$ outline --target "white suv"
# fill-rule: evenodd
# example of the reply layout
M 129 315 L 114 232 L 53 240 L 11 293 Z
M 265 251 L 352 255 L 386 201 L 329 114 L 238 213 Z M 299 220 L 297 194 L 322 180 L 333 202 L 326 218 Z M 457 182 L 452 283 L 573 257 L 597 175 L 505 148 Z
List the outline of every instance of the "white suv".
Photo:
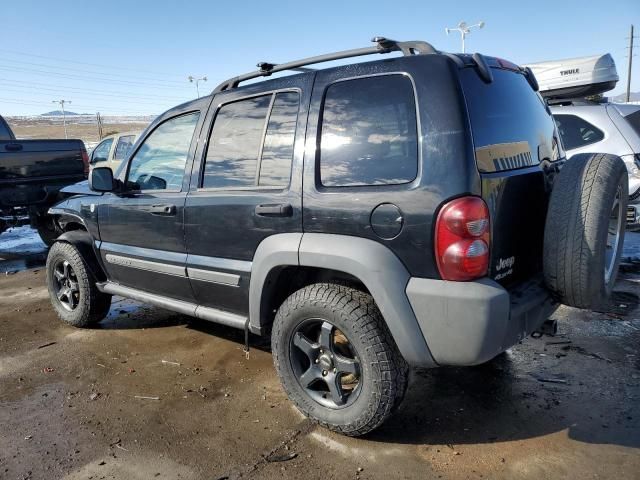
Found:
M 629 204 L 627 214 L 627 223 L 629 227 L 640 227 L 640 105 L 604 103 L 599 103 L 584 101 L 572 101 L 565 104 L 551 105 L 551 110 L 558 127 L 568 158 L 578 153 L 599 152 L 613 154 L 621 157 L 624 161 L 629 174 Z

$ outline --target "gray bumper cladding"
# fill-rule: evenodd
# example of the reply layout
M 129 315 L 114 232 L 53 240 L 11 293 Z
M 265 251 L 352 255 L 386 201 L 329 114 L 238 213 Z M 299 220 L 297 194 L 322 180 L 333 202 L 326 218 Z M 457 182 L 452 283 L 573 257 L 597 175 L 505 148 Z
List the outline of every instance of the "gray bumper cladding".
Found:
M 434 359 L 440 365 L 473 365 L 486 362 L 522 339 L 538 327 L 552 310 L 553 305 L 546 291 L 534 285 L 522 291 L 518 298 L 518 303 L 512 303 L 509 293 L 500 285 L 488 278 L 473 282 L 454 282 L 417 278 L 412 278 L 407 285 L 406 292 Z

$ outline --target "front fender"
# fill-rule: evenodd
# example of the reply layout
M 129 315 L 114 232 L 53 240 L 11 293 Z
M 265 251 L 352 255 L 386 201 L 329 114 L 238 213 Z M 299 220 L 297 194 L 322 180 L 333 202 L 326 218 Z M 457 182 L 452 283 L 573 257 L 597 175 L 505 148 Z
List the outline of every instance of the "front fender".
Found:
M 106 280 L 106 275 L 102 266 L 98 259 L 98 256 L 95 250 L 93 238 L 90 233 L 84 230 L 74 230 L 61 234 L 56 240 L 56 242 L 65 242 L 71 244 L 77 248 L 88 267 L 91 274 L 96 282 L 101 282 Z

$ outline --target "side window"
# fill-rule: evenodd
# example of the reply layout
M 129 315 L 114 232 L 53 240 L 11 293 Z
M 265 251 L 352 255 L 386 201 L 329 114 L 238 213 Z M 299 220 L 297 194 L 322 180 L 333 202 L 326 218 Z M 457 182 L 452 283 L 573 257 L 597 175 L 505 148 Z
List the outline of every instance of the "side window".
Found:
M 564 148 L 568 150 L 579 148 L 600 141 L 604 138 L 603 132 L 593 125 L 579 117 L 574 115 L 559 114 L 554 116 L 562 141 Z
M 128 136 L 122 136 L 118 141 L 115 148 L 114 156 L 114 160 L 123 160 L 126 156 L 128 152 L 129 152 L 135 141 L 135 135 L 130 135 Z
M 107 161 L 110 150 L 113 142 L 112 138 L 102 141 L 97 147 L 96 147 L 92 153 L 91 158 L 91 163 L 96 163 L 100 162 Z
M 404 184 L 415 180 L 418 170 L 418 145 L 416 111 L 413 87 L 409 78 L 401 75 L 388 75 L 343 81 L 332 84 L 326 90 L 322 112 L 319 161 L 320 179 L 322 185 L 329 187 Z
M 260 165 L 259 179 L 258 184 L 262 186 L 287 186 L 290 179 L 291 166 L 294 150 L 295 132 L 299 107 L 299 92 L 285 92 L 276 94 L 266 132 Z
M 226 188 L 260 186 L 270 186 L 285 187 L 289 182 L 297 116 L 299 107 L 299 94 L 295 92 L 282 92 L 275 95 L 266 95 L 233 102 L 222 106 L 216 116 L 208 145 L 202 182 L 202 188 Z
M 131 160 L 127 180 L 128 188 L 143 190 L 180 190 L 182 185 L 187 157 L 194 132 L 199 116 L 199 111 L 170 119 L 161 124 L 146 138 Z

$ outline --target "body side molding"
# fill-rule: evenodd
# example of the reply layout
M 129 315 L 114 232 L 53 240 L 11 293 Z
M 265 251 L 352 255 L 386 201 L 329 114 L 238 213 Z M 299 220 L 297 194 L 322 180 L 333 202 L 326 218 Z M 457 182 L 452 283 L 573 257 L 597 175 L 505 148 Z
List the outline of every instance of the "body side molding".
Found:
M 195 280 L 220 284 L 235 287 L 239 286 L 240 280 L 240 275 L 210 270 L 206 270 L 189 267 L 186 267 L 187 275 L 191 280 Z
M 149 271 L 152 272 L 184 277 L 186 276 L 186 271 L 184 266 L 168 264 L 164 263 L 140 259 L 132 257 L 112 254 L 113 253 L 106 253 L 105 260 L 109 263 L 115 265 Z

